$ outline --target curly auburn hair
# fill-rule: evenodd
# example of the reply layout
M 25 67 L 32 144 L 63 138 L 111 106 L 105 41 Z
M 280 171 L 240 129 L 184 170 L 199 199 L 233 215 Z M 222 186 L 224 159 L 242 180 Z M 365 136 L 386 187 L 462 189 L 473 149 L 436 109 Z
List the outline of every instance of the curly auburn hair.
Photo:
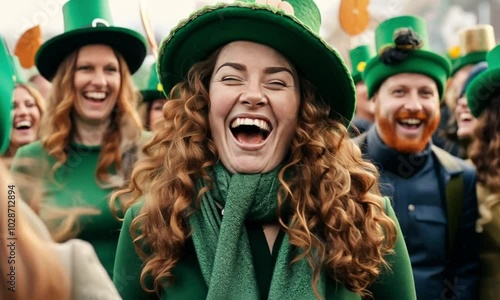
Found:
M 128 170 L 122 170 L 122 164 L 123 154 L 138 144 L 142 130 L 142 123 L 136 111 L 137 101 L 137 96 L 127 64 L 122 55 L 113 50 L 119 62 L 119 70 L 121 77 L 121 87 L 117 97 L 116 107 L 112 112 L 110 117 L 111 121 L 107 128 L 103 138 L 102 147 L 96 170 L 96 179 L 99 184 L 112 186 L 121 186 Z M 66 57 L 60 65 L 52 82 L 53 90 L 48 100 L 48 111 L 42 119 L 41 136 L 42 143 L 48 154 L 56 158 L 57 162 L 52 169 L 52 174 L 68 160 L 68 151 L 70 143 L 77 133 L 74 123 L 74 100 L 76 96 L 73 81 L 76 68 L 78 49 Z M 114 166 L 118 170 L 125 174 L 120 177 L 112 177 L 108 174 L 110 166 Z
M 316 94 L 310 83 L 301 79 L 301 107 L 297 132 L 291 144 L 289 157 L 279 174 L 281 189 L 278 195 L 279 207 L 286 201 L 291 204 L 291 215 L 287 224 L 279 216 L 279 221 L 283 229 L 289 236 L 290 243 L 304 251 L 294 262 L 305 257 L 313 271 L 313 289 L 318 298 L 317 284 L 321 270 L 325 269 L 332 278 L 344 284 L 351 290 L 362 295 L 369 295 L 368 287 L 388 264 L 384 259 L 384 255 L 392 252 L 396 237 L 396 224 L 382 212 L 382 200 L 377 188 L 378 172 L 371 163 L 362 160 L 361 150 L 348 138 L 347 129 L 337 121 L 328 118 L 328 108 L 315 102 Z M 173 282 L 173 270 L 181 255 L 183 246 L 191 234 L 187 220 L 193 212 L 193 207 L 199 207 L 202 195 L 210 189 L 209 184 L 197 192 L 195 185 L 197 180 L 202 178 L 210 182 L 209 168 L 215 165 L 217 160 L 217 150 L 211 136 L 208 120 L 209 102 L 208 86 L 220 49 L 206 60 L 195 64 L 189 71 L 187 80 L 175 86 L 163 110 L 165 119 L 163 127 L 143 149 L 144 158 L 138 162 L 133 172 L 129 187 L 115 193 L 110 200 L 112 204 L 119 195 L 131 193 L 132 198 L 125 206 L 126 210 L 143 195 L 147 198 L 140 213 L 132 222 L 130 232 L 133 237 L 136 250 L 145 263 L 140 278 L 142 287 L 146 291 L 159 293 L 165 281 L 169 284 Z M 284 174 L 289 169 L 302 176 L 284 180 Z M 146 280 L 150 275 L 153 280 L 155 289 L 146 287 Z
M 477 124 L 474 130 L 473 139 L 469 149 L 469 156 L 476 167 L 477 173 L 477 181 L 491 193 L 483 204 L 481 204 L 479 208 L 481 216 L 478 222 L 478 230 L 481 231 L 483 225 L 491 221 L 493 217 L 491 211 L 492 207 L 500 202 L 500 132 L 499 128 L 500 112 L 500 94 L 496 94 L 493 98 L 490 104 L 482 113 L 478 119 Z

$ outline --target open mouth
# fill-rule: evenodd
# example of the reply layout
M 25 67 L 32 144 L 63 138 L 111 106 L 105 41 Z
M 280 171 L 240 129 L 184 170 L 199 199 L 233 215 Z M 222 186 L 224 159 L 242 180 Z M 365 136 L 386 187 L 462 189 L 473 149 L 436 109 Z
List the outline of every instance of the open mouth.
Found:
M 84 92 L 83 94 L 84 98 L 90 101 L 97 102 L 102 102 L 106 99 L 107 95 L 105 92 Z
M 28 120 L 24 120 L 14 123 L 14 128 L 17 130 L 27 130 L 31 129 L 32 125 L 32 122 Z
M 233 135 L 238 142 L 248 144 L 259 144 L 264 143 L 272 131 L 272 125 L 267 121 L 262 119 L 242 118 L 236 118 L 231 122 L 230 129 Z
M 459 121 L 462 122 L 469 122 L 473 120 L 473 116 L 469 113 L 464 112 L 459 115 Z
M 410 129 L 416 129 L 420 127 L 423 123 L 423 120 L 422 120 L 415 118 L 404 118 L 406 119 L 401 119 L 397 120 L 397 123 L 405 128 Z

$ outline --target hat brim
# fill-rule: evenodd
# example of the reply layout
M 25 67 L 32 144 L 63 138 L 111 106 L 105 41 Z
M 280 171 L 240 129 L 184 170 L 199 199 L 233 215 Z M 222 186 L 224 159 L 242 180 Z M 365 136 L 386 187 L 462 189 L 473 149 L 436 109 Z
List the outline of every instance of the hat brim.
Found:
M 496 95 L 500 93 L 500 68 L 491 68 L 493 69 L 488 69 L 473 79 L 467 88 L 466 93 L 467 100 L 469 108 L 474 117 L 478 118 L 484 110 L 491 102 L 492 98 Z
M 380 56 L 378 55 L 371 59 L 367 64 L 362 76 L 368 90 L 368 97 L 372 98 L 386 79 L 392 76 L 403 73 L 414 73 L 421 74 L 431 77 L 436 83 L 441 100 L 443 97 L 445 85 L 450 73 L 451 65 L 448 59 L 447 59 L 442 56 L 432 52 L 423 50 L 414 50 L 408 53 L 408 57 L 400 63 L 388 65 L 382 62 Z
M 279 10 L 273 11 L 270 7 L 240 2 L 231 4 L 223 3 L 202 9 L 196 12 L 174 29 L 161 45 L 159 55 L 158 74 L 167 94 L 178 83 L 185 79 L 188 71 L 194 63 L 204 60 L 216 49 L 234 41 L 243 40 L 263 44 L 275 49 L 287 58 L 304 78 L 308 79 L 316 88 L 324 103 L 330 107 L 330 117 L 339 120 L 347 126 L 352 118 L 355 105 L 355 97 L 354 86 L 350 73 L 339 54 L 321 38 L 310 30 L 296 18 Z
M 8 148 L 10 142 L 10 138 L 12 127 L 12 117 L 11 115 L 12 99 L 14 87 L 13 73 L 10 66 L 3 66 L 4 69 L 0 72 L 0 107 L 2 108 L 0 111 L 0 155 L 2 155 Z
M 107 45 L 120 53 L 124 58 L 127 63 L 129 69 L 132 74 L 138 70 L 147 54 L 147 50 L 144 38 L 138 33 L 130 29 L 118 27 L 88 27 L 69 31 L 53 38 L 42 44 L 36 55 L 36 64 L 40 74 L 49 80 L 52 80 L 60 64 L 69 54 L 83 46 L 93 44 L 102 44 Z
M 474 65 L 478 63 L 486 60 L 487 51 L 483 51 L 479 52 L 473 52 L 458 58 L 454 61 L 451 76 L 454 76 L 456 72 L 457 72 L 462 68 L 467 65 Z
M 140 92 L 142 96 L 143 100 L 141 101 L 146 102 L 151 102 L 157 99 L 167 99 L 163 92 L 156 90 L 141 90 Z

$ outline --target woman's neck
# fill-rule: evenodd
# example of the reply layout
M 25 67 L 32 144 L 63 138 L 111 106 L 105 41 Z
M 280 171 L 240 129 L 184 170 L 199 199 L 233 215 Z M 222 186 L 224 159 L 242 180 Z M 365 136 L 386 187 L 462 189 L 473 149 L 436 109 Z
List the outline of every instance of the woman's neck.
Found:
M 75 126 L 76 132 L 74 140 L 77 143 L 89 146 L 100 145 L 102 144 L 103 138 L 105 133 L 108 129 L 109 125 L 109 120 L 97 123 L 92 123 L 86 122 L 75 117 Z

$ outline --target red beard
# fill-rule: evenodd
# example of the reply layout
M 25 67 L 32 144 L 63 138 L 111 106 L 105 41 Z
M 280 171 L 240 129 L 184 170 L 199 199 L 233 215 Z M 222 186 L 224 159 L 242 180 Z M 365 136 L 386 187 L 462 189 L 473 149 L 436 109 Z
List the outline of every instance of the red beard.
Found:
M 439 108 L 437 111 L 435 116 L 430 119 L 425 111 L 419 111 L 414 113 L 407 111 L 401 111 L 394 116 L 394 120 L 398 120 L 408 118 L 415 118 L 421 120 L 423 124 L 419 126 L 424 126 L 422 134 L 419 138 L 413 139 L 398 136 L 396 130 L 396 123 L 392 123 L 389 119 L 381 115 L 377 108 L 376 115 L 376 121 L 382 141 L 388 146 L 396 150 L 401 153 L 417 153 L 423 151 L 431 139 L 432 135 L 439 125 L 440 115 Z

